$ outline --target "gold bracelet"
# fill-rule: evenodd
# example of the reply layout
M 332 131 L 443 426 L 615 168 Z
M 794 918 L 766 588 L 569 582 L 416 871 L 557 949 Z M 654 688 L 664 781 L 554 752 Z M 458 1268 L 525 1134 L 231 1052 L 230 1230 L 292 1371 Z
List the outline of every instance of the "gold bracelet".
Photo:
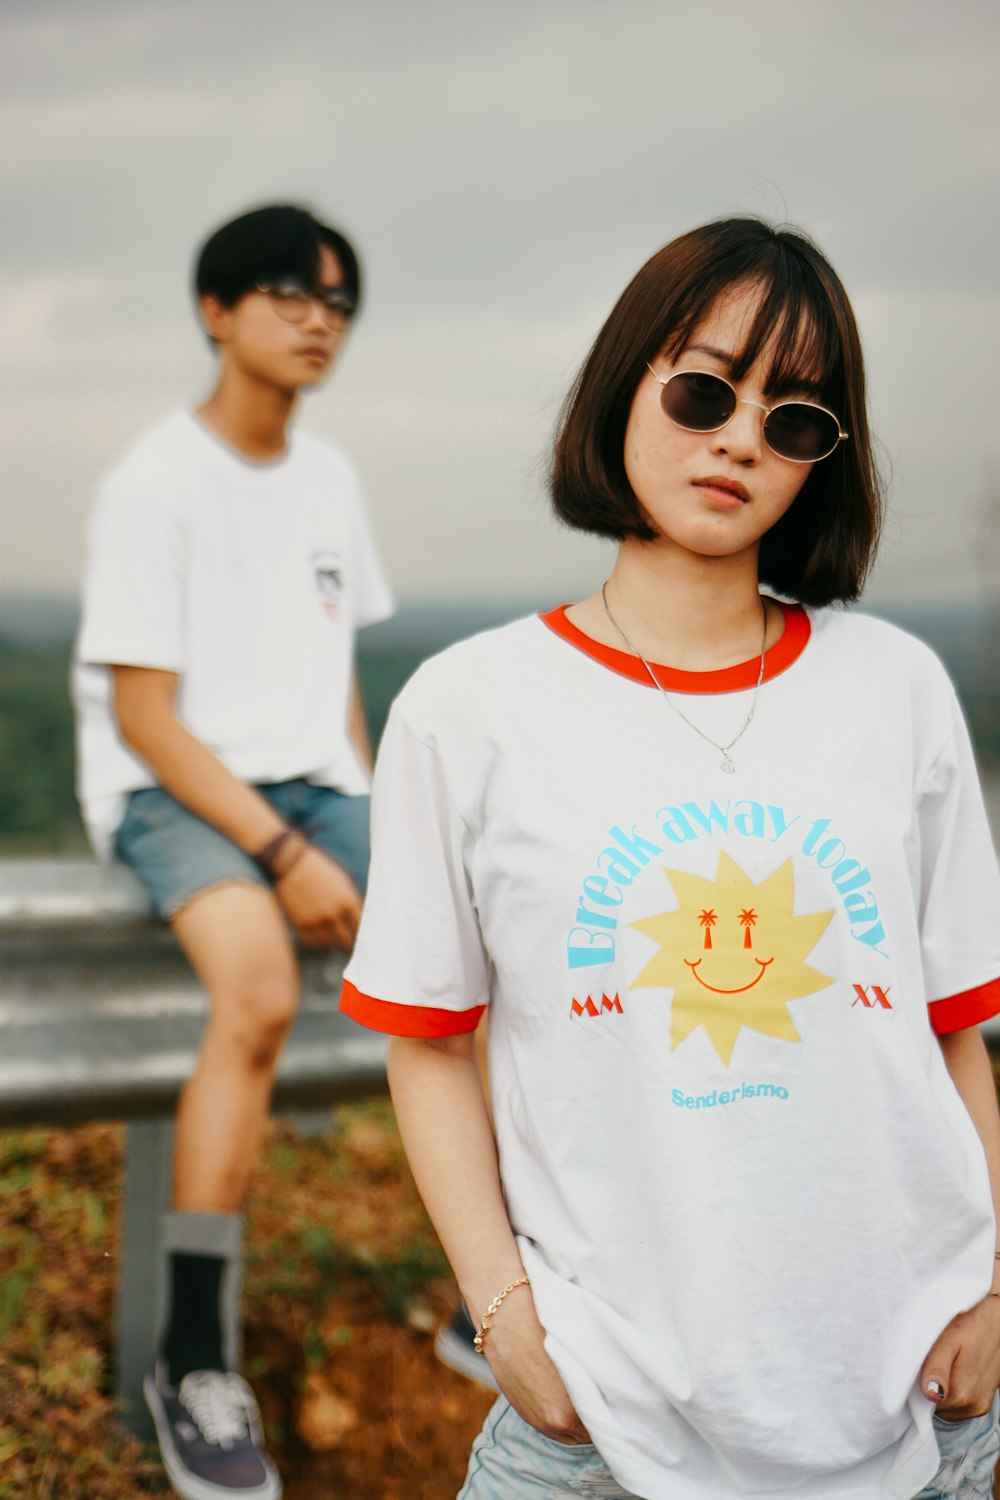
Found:
M 530 1285 L 529 1277 L 525 1274 L 505 1286 L 490 1303 L 483 1316 L 478 1332 L 474 1335 L 473 1344 L 476 1352 L 480 1355 L 485 1357 L 485 1339 L 492 1325 L 492 1319 L 507 1296 L 514 1290 L 522 1286 Z
M 994 1298 L 1000 1298 L 1000 1290 L 996 1291 L 991 1290 L 987 1295 Z M 1000 1249 L 994 1255 L 994 1260 L 1000 1263 Z

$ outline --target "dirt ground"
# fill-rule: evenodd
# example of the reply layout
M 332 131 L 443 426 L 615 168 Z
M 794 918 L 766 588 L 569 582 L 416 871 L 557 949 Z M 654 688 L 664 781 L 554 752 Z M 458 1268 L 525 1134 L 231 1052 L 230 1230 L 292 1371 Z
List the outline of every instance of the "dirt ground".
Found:
M 335 1495 L 367 1500 L 438 1500 L 458 1493 L 471 1444 L 493 1399 L 490 1392 L 443 1367 L 433 1354 L 433 1333 L 454 1306 L 456 1291 L 406 1166 L 389 1106 L 381 1102 L 341 1111 L 338 1132 L 327 1141 L 298 1141 L 291 1127 L 273 1127 L 263 1180 L 249 1203 L 248 1237 L 254 1246 L 247 1275 L 245 1364 L 256 1387 L 274 1455 L 285 1477 L 287 1500 L 328 1500 Z
M 430 1338 L 415 1336 L 381 1320 L 358 1331 L 347 1354 L 322 1375 L 313 1375 L 298 1396 L 298 1425 L 292 1384 L 280 1376 L 280 1353 L 265 1339 L 272 1361 L 272 1374 L 257 1384 L 265 1422 L 295 1435 L 274 1450 L 285 1476 L 285 1500 L 331 1500 L 332 1496 L 377 1500 L 442 1500 L 458 1493 L 471 1443 L 490 1405 L 490 1395 L 441 1366 L 433 1355 Z M 310 1450 L 302 1434 L 323 1440 L 324 1416 L 334 1438 L 344 1410 L 358 1421 L 328 1452 Z
M 258 1394 L 271 1450 L 283 1474 L 286 1500 L 452 1500 L 461 1484 L 470 1445 L 492 1401 L 491 1394 L 440 1365 L 433 1355 L 433 1332 L 454 1305 L 454 1286 L 405 1164 L 389 1106 L 378 1100 L 339 1111 L 336 1128 L 320 1138 L 302 1139 L 290 1123 L 273 1124 L 247 1212 L 244 1370 Z M 144 1449 L 123 1435 L 110 1392 L 123 1132 L 117 1125 L 92 1125 L 73 1130 L 0 1132 L 0 1500 L 135 1500 L 168 1493 L 155 1450 Z
M 289 1500 L 447 1500 L 458 1492 L 471 1443 L 493 1399 L 489 1392 L 440 1365 L 433 1355 L 433 1332 L 454 1304 L 454 1287 L 409 1175 L 387 1103 L 377 1101 L 340 1110 L 335 1130 L 319 1139 L 300 1139 L 293 1124 L 274 1123 L 247 1210 L 244 1368 L 260 1400 L 270 1448 L 282 1472 Z M 0 1500 L 124 1500 L 167 1491 L 155 1454 L 122 1436 L 110 1392 L 123 1132 L 118 1126 L 94 1125 L 73 1130 L 0 1133 Z

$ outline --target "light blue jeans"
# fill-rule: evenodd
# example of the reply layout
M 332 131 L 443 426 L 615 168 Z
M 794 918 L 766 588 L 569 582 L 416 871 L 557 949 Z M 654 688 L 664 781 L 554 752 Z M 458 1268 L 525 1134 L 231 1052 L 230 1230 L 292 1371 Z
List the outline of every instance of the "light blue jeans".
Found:
M 457 1500 L 562 1500 L 566 1497 L 584 1497 L 588 1500 L 639 1500 L 618 1485 L 593 1444 L 565 1446 L 542 1435 L 521 1419 L 502 1395 L 491 1409 L 473 1447 L 466 1478 Z M 914 1500 L 989 1500 L 1000 1441 L 997 1397 L 989 1414 L 952 1424 L 933 1417 L 941 1460 L 937 1474 Z
M 921 1491 L 916 1500 L 982 1500 L 989 1500 L 1000 1446 L 1000 1428 L 998 1424 L 1000 1396 L 995 1396 L 990 1413 L 953 1424 L 935 1416 L 933 1422 L 942 1464 L 930 1484 Z

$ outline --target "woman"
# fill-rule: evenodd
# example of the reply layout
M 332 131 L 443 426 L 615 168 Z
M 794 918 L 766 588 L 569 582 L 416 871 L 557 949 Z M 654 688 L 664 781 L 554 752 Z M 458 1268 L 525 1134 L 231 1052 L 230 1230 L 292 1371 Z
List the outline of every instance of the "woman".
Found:
M 1000 1121 L 977 1022 L 1000 1009 L 1000 888 L 969 745 L 952 689 L 931 652 L 886 624 L 822 607 L 858 596 L 879 532 L 880 498 L 866 421 L 862 357 L 852 312 L 836 274 L 805 237 L 742 218 L 709 225 L 670 243 L 636 275 L 601 330 L 562 415 L 551 479 L 556 511 L 566 523 L 620 540 L 612 575 L 589 599 L 460 644 L 422 667 L 397 702 L 376 771 L 373 877 L 343 1004 L 357 1019 L 390 1032 L 390 1083 L 410 1160 L 502 1392 L 473 1450 L 463 1500 L 584 1494 L 666 1500 L 773 1495 L 879 1497 L 987 1494 L 997 1447 L 995 1393 L 1000 1376 L 1000 1279 L 994 1202 L 1000 1175 Z M 487 1002 L 495 1142 L 473 1059 L 472 1032 Z

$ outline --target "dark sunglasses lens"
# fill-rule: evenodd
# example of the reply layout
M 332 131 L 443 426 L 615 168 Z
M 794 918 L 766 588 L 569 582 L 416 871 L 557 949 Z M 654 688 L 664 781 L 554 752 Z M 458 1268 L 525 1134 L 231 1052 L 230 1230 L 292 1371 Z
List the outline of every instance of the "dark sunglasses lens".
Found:
M 718 430 L 732 417 L 736 404 L 736 394 L 726 381 L 713 375 L 700 372 L 685 372 L 672 376 L 661 388 L 661 406 L 666 415 L 678 425 L 690 431 L 704 432 Z
M 764 436 L 769 445 L 778 455 L 794 461 L 805 462 L 816 461 L 832 453 L 839 441 L 839 427 L 833 416 L 817 407 L 805 403 L 789 402 L 778 406 L 768 414 L 764 424 Z

